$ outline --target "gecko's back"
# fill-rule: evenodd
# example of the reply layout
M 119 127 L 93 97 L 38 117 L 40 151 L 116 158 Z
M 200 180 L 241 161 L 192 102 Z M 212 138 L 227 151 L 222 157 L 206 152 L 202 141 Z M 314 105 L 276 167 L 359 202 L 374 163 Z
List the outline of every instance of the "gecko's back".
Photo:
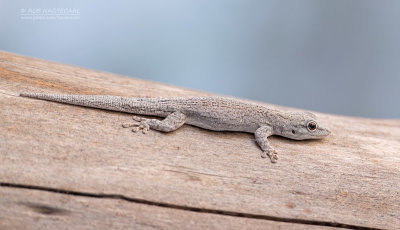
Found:
M 218 131 L 233 131 L 254 132 L 259 126 L 259 122 L 263 121 L 267 122 L 269 116 L 273 116 L 275 111 L 262 106 L 240 100 L 223 97 L 191 97 L 187 98 L 174 98 L 166 99 L 168 104 L 173 104 L 176 109 L 188 116 L 187 123 L 207 129 Z

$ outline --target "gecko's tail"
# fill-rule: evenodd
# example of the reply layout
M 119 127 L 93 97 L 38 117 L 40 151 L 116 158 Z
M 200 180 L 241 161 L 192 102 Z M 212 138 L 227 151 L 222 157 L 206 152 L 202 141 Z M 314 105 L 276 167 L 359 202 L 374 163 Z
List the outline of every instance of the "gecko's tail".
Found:
M 50 94 L 34 93 L 22 92 L 19 96 L 44 100 L 57 102 L 75 105 L 102 109 L 116 111 L 131 113 L 144 114 L 143 108 L 150 105 L 148 104 L 144 105 L 143 101 L 139 98 L 128 98 L 117 96 L 91 95 L 79 95 L 57 94 Z M 152 113 L 147 115 L 153 115 Z
M 76 105 L 104 109 L 114 110 L 118 109 L 118 111 L 124 111 L 123 107 L 123 102 L 122 97 L 113 96 L 95 95 L 79 95 L 57 94 L 52 94 L 34 93 L 22 92 L 19 96 L 44 100 Z
M 25 92 L 21 92 L 19 95 L 19 96 L 24 97 L 36 98 L 41 99 L 41 97 L 46 96 L 44 95 L 48 95 L 49 94 L 34 93 Z
M 105 101 L 106 99 L 110 100 L 111 99 L 115 100 L 121 98 L 121 97 L 114 96 L 92 95 L 80 95 L 58 94 L 50 94 L 36 93 L 22 92 L 19 96 L 32 98 L 58 102 L 77 105 L 88 106 L 92 105 L 93 103 L 100 104 L 101 101 Z

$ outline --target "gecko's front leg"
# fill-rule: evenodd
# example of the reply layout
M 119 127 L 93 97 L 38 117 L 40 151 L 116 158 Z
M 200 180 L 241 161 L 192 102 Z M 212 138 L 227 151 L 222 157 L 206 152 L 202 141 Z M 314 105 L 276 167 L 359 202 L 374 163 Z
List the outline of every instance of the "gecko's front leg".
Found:
M 141 129 L 143 133 L 146 133 L 151 129 L 157 130 L 163 132 L 170 132 L 175 130 L 179 128 L 184 124 L 186 120 L 186 116 L 182 113 L 178 111 L 177 111 L 168 115 L 165 119 L 161 120 L 144 118 L 136 116 L 133 116 L 133 121 L 134 119 L 135 123 L 124 124 L 122 125 L 124 128 L 133 127 L 132 131 L 137 132 Z
M 265 158 L 268 155 L 270 158 L 272 163 L 276 163 L 278 159 L 278 156 L 276 151 L 271 147 L 267 138 L 273 134 L 273 131 L 271 127 L 269 126 L 263 126 L 259 128 L 258 128 L 255 133 L 255 137 L 256 141 L 262 150 L 263 151 L 261 155 L 261 157 Z

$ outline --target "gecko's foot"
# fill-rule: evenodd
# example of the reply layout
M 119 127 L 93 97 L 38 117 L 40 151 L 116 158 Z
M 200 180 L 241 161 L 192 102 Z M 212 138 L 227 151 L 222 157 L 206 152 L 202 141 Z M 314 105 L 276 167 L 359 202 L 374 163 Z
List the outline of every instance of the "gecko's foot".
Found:
M 144 120 L 140 122 L 130 123 L 126 123 L 122 124 L 122 127 L 125 128 L 129 128 L 133 127 L 132 130 L 132 132 L 140 132 L 138 131 L 142 130 L 142 133 L 145 134 L 150 130 L 150 127 L 145 120 Z
M 132 131 L 136 133 L 140 131 L 141 129 L 143 134 L 149 133 L 147 132 L 151 129 L 150 128 L 148 124 L 139 124 L 139 125 L 133 128 L 132 127 Z
M 261 154 L 261 157 L 264 158 L 266 158 L 268 156 L 271 160 L 272 163 L 276 163 L 279 158 L 276 151 L 273 149 L 265 151 L 264 150 Z
M 136 133 L 137 132 L 141 130 L 142 130 L 143 135 L 144 134 L 148 133 L 149 129 L 150 131 L 150 127 L 147 123 L 143 122 L 141 122 L 137 124 L 136 127 L 132 128 L 132 131 Z

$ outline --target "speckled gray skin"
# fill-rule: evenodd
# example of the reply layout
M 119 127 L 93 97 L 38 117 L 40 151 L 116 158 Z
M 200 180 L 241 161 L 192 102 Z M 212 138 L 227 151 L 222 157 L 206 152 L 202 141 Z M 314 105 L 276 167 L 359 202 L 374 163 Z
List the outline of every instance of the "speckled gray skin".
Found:
M 273 109 L 252 103 L 236 99 L 221 97 L 192 97 L 170 98 L 130 98 L 114 96 L 90 95 L 63 95 L 32 93 L 21 93 L 20 96 L 40 99 L 82 106 L 129 113 L 165 117 L 164 120 L 150 119 L 133 116 L 134 123 L 127 124 L 123 124 L 123 128 L 132 127 L 135 132 L 141 130 L 144 134 L 150 129 L 166 132 L 170 132 L 176 130 L 184 124 L 188 124 L 215 131 L 236 131 L 254 133 L 256 141 L 263 151 L 262 157 L 270 156 L 272 162 L 276 162 L 278 158 L 276 151 L 270 146 L 267 137 L 273 135 L 278 135 L 289 138 L 298 140 L 309 139 L 318 139 L 326 136 L 330 133 L 329 129 L 318 122 L 314 114 L 307 112 L 286 112 Z

